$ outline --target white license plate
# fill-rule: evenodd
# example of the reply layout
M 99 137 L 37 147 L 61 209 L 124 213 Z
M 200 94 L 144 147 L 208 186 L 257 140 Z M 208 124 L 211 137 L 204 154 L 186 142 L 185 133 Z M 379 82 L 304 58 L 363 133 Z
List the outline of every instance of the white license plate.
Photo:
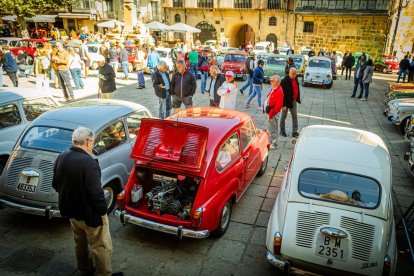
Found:
M 35 193 L 38 185 L 39 179 L 39 177 L 33 176 L 35 177 L 30 177 L 21 175 L 19 179 L 19 182 L 17 186 L 17 190 L 20 191 L 28 193 Z
M 327 236 L 322 234 L 318 234 L 315 252 L 315 254 L 318 256 L 329 258 L 341 261 L 347 261 L 348 257 L 349 248 L 347 239 L 343 239 Z

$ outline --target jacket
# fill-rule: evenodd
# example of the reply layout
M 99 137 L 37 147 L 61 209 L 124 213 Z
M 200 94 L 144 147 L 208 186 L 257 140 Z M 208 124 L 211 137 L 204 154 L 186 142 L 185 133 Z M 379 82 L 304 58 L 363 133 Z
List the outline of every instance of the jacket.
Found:
M 196 90 L 197 84 L 196 86 L 196 81 L 194 76 L 190 71 L 186 70 L 183 74 L 179 73 L 178 71 L 174 73 L 173 77 L 172 75 L 170 90 L 171 95 L 179 96 L 180 97 L 184 97 L 193 96 Z
M 358 62 L 356 68 L 355 66 L 355 70 L 354 74 L 355 78 L 360 79 L 362 79 L 364 74 L 364 72 L 367 66 L 367 62 L 365 61 L 364 63 L 360 62 Z
M 295 63 L 291 63 L 293 64 L 287 64 L 285 67 L 285 75 L 288 75 L 291 68 L 296 68 L 296 67 Z
M 160 60 L 159 53 L 154 50 L 149 53 L 147 61 L 147 67 L 153 69 L 155 69 L 157 66 Z
M 116 48 L 112 47 L 108 50 L 108 57 L 110 62 L 117 62 L 118 60 L 118 52 Z
M 264 77 L 264 73 L 263 69 L 259 66 L 258 66 L 254 69 L 253 76 L 253 84 L 262 84 L 263 82 Z
M 219 107 L 222 108 L 231 109 L 235 110 L 236 108 L 237 87 L 236 82 L 230 83 L 229 84 L 226 80 L 219 88 L 217 92 L 217 94 L 221 96 Z
M 284 93 L 282 87 L 279 85 L 278 87 L 271 90 L 266 99 L 267 104 L 265 104 L 264 108 L 266 108 L 266 106 L 270 106 L 270 110 L 268 114 L 269 115 L 269 119 L 271 119 L 278 114 L 281 110 L 283 106 L 284 97 Z
M 216 80 L 214 87 L 214 102 L 219 103 L 220 103 L 221 96 L 220 95 L 219 96 L 217 92 L 220 87 L 226 80 L 224 75 L 222 74 L 218 74 Z M 210 93 L 211 87 L 213 81 L 213 77 L 211 75 L 210 80 L 210 84 L 208 89 L 208 93 Z
M 374 70 L 374 66 L 367 66 L 365 70 L 364 71 L 362 81 L 364 83 L 372 83 L 373 72 Z
M 354 66 L 355 62 L 355 57 L 350 55 L 348 55 L 345 60 L 344 65 L 344 66 L 348 68 L 352 68 Z
M 408 58 L 405 58 L 401 60 L 399 64 L 400 71 L 401 70 L 405 70 L 409 69 L 410 65 L 410 62 Z
M 57 70 L 69 70 L 69 53 L 65 50 L 61 50 L 63 51 L 57 51 L 53 57 L 52 58 L 52 63 L 55 64 Z
M 86 225 L 93 227 L 98 227 L 103 225 L 101 217 L 107 213 L 107 207 L 101 181 L 101 171 L 97 160 L 93 159 L 87 152 L 77 147 L 71 147 L 70 149 L 60 154 L 55 161 L 53 175 L 52 186 L 59 195 L 59 208 L 62 216 L 79 220 L 85 221 Z
M 199 65 L 197 65 L 200 70 L 204 72 L 208 72 L 208 70 L 206 71 L 203 70 L 204 67 L 202 69 L 203 64 L 205 66 L 207 66 L 207 68 L 209 68 L 209 60 L 207 56 L 201 56 L 199 59 L 198 64 Z
M 99 74 L 104 76 L 105 79 L 99 79 L 99 87 L 102 93 L 107 93 L 114 92 L 116 89 L 115 77 L 116 77 L 115 73 L 111 65 L 105 62 L 104 66 L 100 67 L 98 72 Z
M 16 60 L 11 53 L 12 52 L 7 52 L 5 53 L 4 53 L 2 58 L 3 64 L 3 70 L 7 72 L 17 72 L 17 64 Z
M 124 62 L 126 61 L 127 63 L 128 59 L 128 52 L 125 48 L 121 50 L 120 53 L 120 62 Z
M 167 93 L 170 93 L 165 88 L 161 88 L 160 85 L 161 84 L 165 86 L 165 83 L 163 78 L 161 74 L 157 69 L 154 75 L 154 80 L 153 85 L 155 92 L 156 96 L 160 98 L 165 99 L 167 95 Z M 165 72 L 166 75 L 168 80 L 169 85 L 171 86 L 170 78 L 168 72 Z
M 293 87 L 291 82 L 291 78 L 289 76 L 285 76 L 281 82 L 281 88 L 282 86 L 284 96 L 283 101 L 283 107 L 292 108 L 293 106 Z M 296 100 L 297 103 L 301 103 L 300 98 L 300 86 L 297 78 L 295 79 L 298 83 L 298 96 Z

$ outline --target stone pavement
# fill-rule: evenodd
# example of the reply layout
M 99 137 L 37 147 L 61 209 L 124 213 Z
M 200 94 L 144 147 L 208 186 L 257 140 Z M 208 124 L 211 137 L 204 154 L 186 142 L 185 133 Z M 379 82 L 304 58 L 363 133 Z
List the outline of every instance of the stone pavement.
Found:
M 270 151 L 269 165 L 265 175 L 256 178 L 240 201 L 234 206 L 229 229 L 223 237 L 200 240 L 184 239 L 179 241 L 173 236 L 148 230 L 131 225 L 125 227 L 114 217 L 110 216 L 110 226 L 114 245 L 113 264 L 113 271 L 123 271 L 127 275 L 273 275 L 275 270 L 265 261 L 265 239 L 267 223 L 284 173 L 284 168 L 289 162 L 293 148 L 290 137 L 279 139 L 279 149 Z M 299 108 L 299 128 L 315 124 L 337 125 L 368 130 L 377 134 L 385 140 L 391 154 L 393 169 L 393 186 L 395 215 L 397 219 L 414 199 L 414 189 L 411 176 L 403 159 L 407 146 L 396 128 L 382 115 L 384 94 L 388 86 L 387 81 L 395 81 L 395 76 L 379 74 L 375 74 L 368 102 L 364 102 L 350 98 L 353 81 L 336 80 L 333 88 L 328 90 L 314 87 L 301 88 L 302 104 Z M 64 219 L 54 219 L 50 221 L 43 218 L 19 213 L 9 209 L 0 211 L 0 231 L 1 235 L 0 258 L 0 275 L 28 274 L 33 275 L 77 275 L 73 241 L 69 222 Z M 149 108 L 154 115 L 158 115 L 158 103 L 153 92 L 150 79 L 146 76 L 147 89 L 137 90 L 136 75 L 130 81 L 117 80 L 118 88 L 115 98 L 137 102 Z M 257 101 L 253 101 L 249 110 L 244 107 L 247 95 L 238 94 L 237 109 L 251 114 L 259 128 L 267 128 L 266 121 L 261 111 L 257 109 Z M 95 97 L 97 80 L 94 76 L 86 80 L 86 91 L 74 91 L 77 99 Z M 414 266 L 405 261 L 406 255 L 400 253 L 398 275 L 408 275 Z M 197 91 L 194 100 L 194 105 L 208 105 L 208 96 Z M 34 87 L 34 78 L 20 80 L 22 87 Z M 61 90 L 51 89 L 51 93 L 62 100 Z M 288 116 L 287 131 L 290 136 L 291 120 Z M 8 77 L 4 75 L 5 85 L 10 85 Z M 400 250 L 405 244 L 400 243 Z

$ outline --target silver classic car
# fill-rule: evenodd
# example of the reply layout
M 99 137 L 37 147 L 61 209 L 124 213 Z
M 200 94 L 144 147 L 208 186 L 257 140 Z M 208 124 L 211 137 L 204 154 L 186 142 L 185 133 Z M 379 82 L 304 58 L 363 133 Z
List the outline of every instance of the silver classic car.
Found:
M 71 139 L 72 133 L 77 127 L 82 126 L 92 129 L 96 134 L 95 145 L 93 151 L 102 171 L 102 183 L 109 211 L 113 208 L 115 201 L 115 195 L 120 192 L 127 181 L 134 161 L 129 158 L 140 127 L 141 118 L 152 117 L 151 113 L 143 106 L 130 102 L 115 100 L 86 100 L 71 105 L 67 107 L 46 113 L 34 120 L 23 133 L 17 142 L 0 180 L 0 208 L 9 207 L 24 212 L 39 215 L 44 215 L 50 218 L 60 216 L 58 205 L 58 195 L 52 187 L 53 169 L 55 160 L 59 154 L 72 146 Z

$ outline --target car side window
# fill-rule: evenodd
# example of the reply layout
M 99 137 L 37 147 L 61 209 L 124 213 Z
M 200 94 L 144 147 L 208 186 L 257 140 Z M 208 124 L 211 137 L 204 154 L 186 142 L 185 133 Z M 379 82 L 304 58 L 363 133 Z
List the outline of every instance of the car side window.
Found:
M 245 150 L 250 144 L 254 139 L 256 136 L 254 126 L 251 120 L 248 121 L 242 126 L 241 131 L 242 149 Z
M 45 98 L 30 99 L 23 101 L 23 107 L 26 118 L 28 121 L 32 121 L 42 114 L 48 111 L 56 108 L 57 106 L 51 99 L 44 97 Z
M 20 124 L 22 120 L 20 114 L 18 107 L 14 104 L 10 104 L 6 105 L 0 106 L 0 129 L 6 128 L 9 127 Z
M 94 154 L 96 155 L 100 155 L 115 148 L 124 143 L 127 139 L 123 122 L 119 121 L 111 124 L 104 129 L 97 135 L 95 139 Z
M 140 127 L 142 118 L 148 118 L 151 116 L 145 111 L 137 111 L 127 117 L 126 121 L 127 121 L 128 130 L 130 138 L 130 139 L 134 139 L 138 134 Z
M 216 169 L 220 172 L 224 170 L 230 164 L 240 155 L 239 140 L 238 134 L 236 133 L 235 133 L 221 145 L 220 150 L 218 154 L 216 159 L 215 164 Z

